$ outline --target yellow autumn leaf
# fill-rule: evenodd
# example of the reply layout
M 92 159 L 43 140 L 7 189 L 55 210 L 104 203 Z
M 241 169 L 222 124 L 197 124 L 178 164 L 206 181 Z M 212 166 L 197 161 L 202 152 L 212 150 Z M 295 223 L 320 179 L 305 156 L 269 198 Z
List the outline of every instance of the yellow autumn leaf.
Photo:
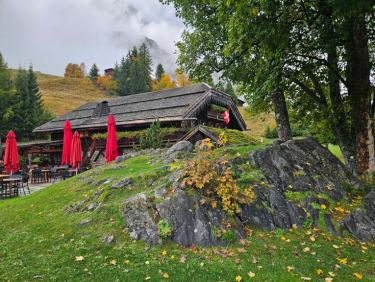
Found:
M 333 278 L 331 277 L 326 277 L 325 280 L 325 282 L 333 282 Z
M 131 262 L 128 260 L 126 260 L 125 259 L 124 264 L 129 264 Z
M 314 236 L 313 235 L 309 237 L 312 242 L 315 242 L 316 240 Z
M 117 263 L 117 261 L 113 259 L 113 260 L 110 261 L 111 266 L 112 265 L 116 265 Z
M 84 257 L 82 256 L 76 256 L 75 259 L 77 261 L 83 261 L 84 259 Z
M 339 248 L 340 247 L 334 244 L 331 246 L 336 249 L 337 249 Z
M 287 266 L 287 271 L 290 272 L 294 271 L 295 267 L 293 266 Z
M 235 277 L 235 281 L 238 282 L 242 281 L 242 277 L 238 275 Z
M 165 249 L 164 252 L 163 250 L 161 254 L 164 256 L 168 255 L 167 254 L 167 251 Z
M 247 273 L 250 278 L 251 278 L 255 277 L 255 273 L 250 271 Z
M 335 277 L 335 276 L 334 272 L 328 272 L 328 273 L 331 277 Z
M 328 207 L 324 204 L 321 204 L 320 207 L 320 208 L 324 210 Z
M 301 277 L 301 279 L 305 281 L 309 281 L 313 279 L 310 277 Z
M 149 276 L 145 277 L 145 280 L 150 280 L 151 278 L 152 277 Z
M 164 272 L 163 275 L 164 278 L 168 279 L 169 278 L 169 274 L 166 272 Z
M 362 280 L 363 277 L 362 274 L 356 272 L 354 273 L 353 274 L 357 280 Z
M 339 263 L 345 265 L 347 264 L 347 258 L 340 258 L 338 257 L 336 258 Z
M 319 276 L 323 274 L 324 273 L 322 269 L 316 269 L 317 276 L 318 274 Z
M 310 248 L 309 247 L 305 247 L 303 250 L 303 252 L 309 252 L 310 250 Z

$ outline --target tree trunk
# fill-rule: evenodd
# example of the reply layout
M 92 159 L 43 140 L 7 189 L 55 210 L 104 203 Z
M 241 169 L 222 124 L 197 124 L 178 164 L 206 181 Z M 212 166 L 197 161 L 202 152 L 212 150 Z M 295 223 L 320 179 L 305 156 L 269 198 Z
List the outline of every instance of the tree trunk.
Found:
M 291 129 L 287 107 L 284 94 L 282 90 L 278 89 L 272 95 L 272 102 L 275 114 L 275 116 L 277 127 L 278 136 L 281 141 L 285 141 L 290 140 L 293 138 Z
M 350 98 L 352 109 L 352 120 L 355 132 L 357 166 L 358 174 L 362 174 L 367 171 L 375 171 L 374 146 L 374 142 L 372 126 L 372 121 L 370 115 L 370 99 L 371 95 L 370 80 L 370 70 L 368 42 L 365 19 L 365 14 L 350 15 L 346 20 L 347 26 L 347 35 L 345 47 L 347 58 L 347 80 L 348 94 Z
M 355 152 L 352 137 L 349 126 L 347 122 L 346 115 L 344 109 L 344 104 L 341 96 L 340 83 L 339 77 L 337 75 L 334 70 L 338 71 L 338 61 L 337 52 L 335 44 L 333 44 L 327 47 L 327 59 L 329 64 L 331 68 L 328 68 L 329 95 L 331 107 L 332 127 L 336 140 L 344 156 L 346 163 L 348 163 L 351 157 L 355 157 Z

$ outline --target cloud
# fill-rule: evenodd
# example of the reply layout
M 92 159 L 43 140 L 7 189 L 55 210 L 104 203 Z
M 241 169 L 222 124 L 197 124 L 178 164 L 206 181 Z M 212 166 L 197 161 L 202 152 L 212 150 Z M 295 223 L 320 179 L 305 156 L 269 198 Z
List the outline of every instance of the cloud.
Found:
M 85 62 L 87 66 L 91 66 L 94 62 L 98 64 L 101 70 L 114 65 L 132 47 L 139 44 L 148 38 L 156 42 L 157 51 L 153 50 L 154 60 L 154 66 L 161 61 L 170 72 L 175 68 L 175 44 L 180 38 L 183 27 L 181 20 L 176 18 L 174 8 L 160 4 L 158 0 L 78 0 L 36 0 L 30 1 L 16 0 L 0 1 L 0 50 L 8 63 L 12 67 L 27 66 L 32 63 L 35 69 L 49 73 L 62 75 L 67 62 Z

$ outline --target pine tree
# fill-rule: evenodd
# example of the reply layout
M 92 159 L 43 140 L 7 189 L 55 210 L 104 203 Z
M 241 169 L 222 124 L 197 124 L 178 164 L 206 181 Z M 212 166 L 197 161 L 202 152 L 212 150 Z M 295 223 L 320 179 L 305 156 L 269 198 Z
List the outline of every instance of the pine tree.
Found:
M 12 128 L 13 122 L 13 114 L 12 105 L 14 102 L 14 92 L 12 88 L 12 82 L 10 73 L 5 62 L 0 52 L 0 132 L 6 132 Z
M 94 63 L 91 68 L 89 72 L 89 76 L 92 81 L 95 82 L 99 75 L 99 70 L 96 64 Z
M 163 67 L 162 64 L 159 63 L 157 66 L 155 76 L 157 81 L 160 81 L 162 77 L 162 76 L 165 72 Z
M 142 86 L 141 92 L 151 91 L 152 80 L 151 78 L 152 68 L 152 59 L 148 48 L 146 44 L 144 42 L 140 47 L 139 49 L 141 78 L 141 88 Z

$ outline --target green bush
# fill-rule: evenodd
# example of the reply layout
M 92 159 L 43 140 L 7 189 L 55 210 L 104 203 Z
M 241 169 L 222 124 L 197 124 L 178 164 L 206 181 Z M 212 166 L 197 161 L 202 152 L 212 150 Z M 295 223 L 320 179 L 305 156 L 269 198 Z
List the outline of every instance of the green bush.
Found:
M 162 239 L 165 239 L 172 235 L 173 230 L 172 228 L 166 220 L 163 219 L 158 222 L 159 234 Z
M 264 133 L 264 137 L 271 139 L 279 138 L 278 137 L 277 129 L 276 127 L 272 128 L 271 129 L 268 125 Z
M 150 125 L 150 127 L 146 130 L 145 135 L 140 138 L 140 146 L 142 149 L 151 148 L 159 148 L 162 146 L 162 142 L 163 138 L 161 134 L 161 131 L 160 122 L 157 120 Z

